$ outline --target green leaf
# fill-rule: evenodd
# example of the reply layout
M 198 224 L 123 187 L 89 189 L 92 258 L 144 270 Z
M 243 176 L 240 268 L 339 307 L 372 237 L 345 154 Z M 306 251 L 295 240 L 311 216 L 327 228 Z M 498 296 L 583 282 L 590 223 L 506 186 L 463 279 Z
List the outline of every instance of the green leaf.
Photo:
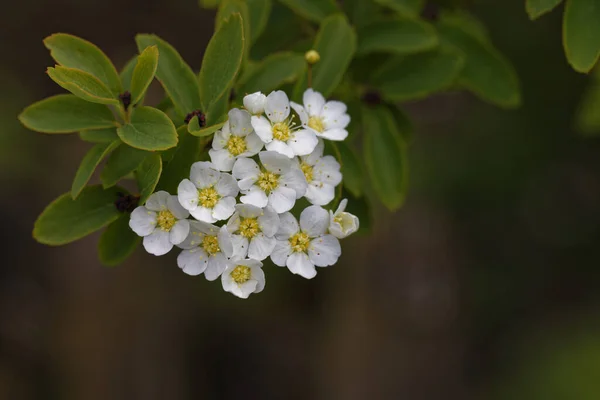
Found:
M 90 102 L 102 104 L 109 104 L 118 105 L 119 101 L 115 98 L 111 92 L 99 79 L 88 73 L 77 69 L 56 66 L 55 68 L 50 67 L 46 70 L 52 80 L 65 89 L 69 91 L 78 97 Z
M 206 48 L 199 76 L 200 93 L 203 107 L 205 111 L 229 89 L 233 81 L 239 70 L 241 63 L 244 50 L 244 34 L 241 16 L 238 14 L 234 14 L 227 20 L 222 22 L 220 27 L 213 36 Z
M 211 105 L 206 113 L 206 125 L 211 126 L 227 120 L 227 113 L 229 110 L 229 103 L 230 91 L 228 90 L 216 101 Z
M 115 96 L 122 92 L 121 82 L 118 74 L 114 66 L 108 57 L 95 45 L 85 40 L 72 35 L 62 33 L 58 33 L 50 36 L 43 40 L 45 45 L 50 51 L 52 56 L 57 63 L 65 67 L 77 69 L 84 71 L 96 77 L 106 85 Z
M 341 157 L 341 169 L 344 179 L 343 181 L 344 187 L 356 197 L 361 197 L 363 193 L 363 172 L 360 159 L 353 149 L 344 142 L 331 142 L 337 149 Z
M 100 177 L 104 188 L 108 188 L 113 186 L 120 180 L 135 170 L 149 154 L 147 152 L 127 146 L 121 145 L 111 153 L 107 163 L 101 173 Z
M 458 83 L 473 92 L 481 98 L 503 107 L 510 108 L 519 106 L 521 101 L 518 78 L 512 66 L 506 58 L 488 43 L 484 43 L 477 37 L 458 27 L 446 25 L 439 25 L 439 32 L 444 41 L 457 48 L 465 55 L 466 59 L 465 65 L 458 76 Z
M 292 83 L 305 71 L 305 61 L 303 55 L 289 52 L 282 53 L 276 53 L 263 60 L 250 74 L 245 77 L 244 81 L 241 85 L 239 92 L 243 95 L 260 91 L 268 93 L 278 88 L 285 83 Z
M 156 35 L 143 34 L 139 34 L 135 37 L 139 52 L 143 50 L 147 47 L 152 45 L 156 45 L 160 55 L 156 75 L 166 92 L 172 100 L 180 116 L 185 116 L 192 111 L 200 109 L 201 105 L 197 79 L 193 71 L 185 62 L 174 48 Z
M 278 2 L 274 2 L 268 22 L 268 35 L 262 35 L 253 45 L 251 49 L 251 58 L 258 60 L 262 59 L 277 51 L 285 50 L 289 50 L 297 41 L 302 39 L 302 27 L 305 22 L 290 10 Z
M 78 169 L 72 184 L 71 193 L 72 198 L 76 199 L 87 184 L 92 175 L 99 164 L 103 159 L 121 144 L 121 141 L 117 139 L 111 143 L 101 143 L 97 144 L 84 156 Z
M 157 153 L 152 153 L 147 156 L 138 167 L 135 172 L 135 175 L 138 188 L 140 192 L 140 204 L 144 204 L 146 200 L 154 191 L 162 173 L 162 157 Z
M 433 93 L 446 89 L 454 82 L 464 64 L 464 58 L 456 51 L 441 48 L 435 51 L 407 56 L 398 56 L 385 63 L 373 73 L 371 80 L 374 87 L 378 89 L 386 100 L 395 102 L 422 99 Z
M 386 207 L 392 211 L 397 210 L 403 203 L 406 195 L 408 180 L 408 160 L 407 149 L 397 128 L 393 117 L 389 110 L 381 105 L 373 108 L 363 108 L 364 140 L 364 157 L 372 186 L 379 198 Z
M 400 14 L 406 16 L 418 16 L 423 8 L 425 0 L 373 0 L 377 3 L 383 6 L 390 8 L 394 10 Z
M 566 0 L 563 25 L 563 43 L 568 62 L 576 71 L 586 73 L 590 71 L 596 63 L 600 55 L 600 0 Z
M 45 133 L 69 133 L 81 130 L 109 128 L 117 126 L 112 113 L 106 106 L 88 102 L 73 95 L 67 94 L 53 96 L 35 103 L 26 108 L 19 116 L 19 119 L 23 125 L 32 130 Z
M 280 0 L 280 2 L 284 4 L 299 15 L 305 18 L 318 23 L 330 15 L 339 11 L 334 0 Z
M 534 20 L 547 13 L 552 10 L 562 2 L 562 0 L 526 0 L 526 5 L 525 5 L 527 13 L 530 19 Z
M 128 145 L 138 149 L 152 151 L 165 150 L 177 145 L 177 136 L 176 129 L 171 120 L 165 113 L 155 108 L 145 106 L 141 106 L 133 109 L 130 122 L 118 128 L 117 133 L 121 140 Z
M 460 28 L 465 31 L 470 35 L 484 43 L 491 45 L 489 34 L 484 24 L 477 17 L 465 10 L 457 9 L 452 10 L 444 9 L 439 13 L 439 20 L 441 24 Z
M 137 55 L 128 61 L 128 63 L 124 67 L 120 73 L 120 77 L 124 90 L 130 91 L 131 87 L 131 82 L 134 70 L 137 64 Z
M 164 190 L 170 193 L 176 193 L 179 183 L 184 179 L 189 177 L 191 165 L 195 162 L 199 160 L 201 151 L 204 147 L 204 140 L 191 135 L 187 132 L 187 126 L 184 125 L 178 128 L 179 141 L 178 145 L 170 156 L 169 162 L 163 166 L 163 171 L 158 185 L 156 190 Z
M 222 23 L 230 19 L 232 15 L 239 14 L 242 22 L 242 29 L 244 40 L 243 59 L 244 63 L 248 58 L 250 47 L 251 28 L 249 12 L 247 4 L 245 0 L 222 0 L 217 13 L 215 25 L 215 31 L 218 31 L 221 27 Z
M 130 214 L 124 214 L 110 224 L 102 234 L 98 243 L 98 253 L 101 263 L 107 266 L 115 266 L 121 263 L 130 256 L 140 242 L 141 238 L 132 231 L 129 226 Z
M 398 106 L 389 104 L 388 107 L 394 118 L 398 131 L 400 134 L 404 143 L 408 145 L 412 142 L 413 138 L 414 131 L 414 127 L 411 121 L 404 111 L 400 108 Z
M 70 193 L 65 193 L 48 205 L 35 222 L 33 236 L 38 242 L 49 245 L 63 245 L 82 238 L 107 225 L 118 218 L 120 214 L 114 204 L 118 197 L 117 193 L 126 191 L 117 187 L 105 190 L 99 185 L 85 187 L 77 199 L 72 199 Z
M 438 40 L 435 31 L 429 24 L 415 19 L 404 18 L 384 21 L 377 21 L 359 30 L 358 35 L 358 39 L 357 54 L 362 55 L 377 52 L 385 52 L 399 54 L 408 54 L 420 52 L 431 49 L 437 46 Z
M 249 14 L 251 43 L 253 43 L 260 37 L 267 25 L 272 7 L 272 0 L 246 0 Z
M 576 123 L 577 129 L 583 134 L 591 136 L 596 136 L 600 134 L 600 68 L 595 68 L 591 81 L 585 91 L 577 112 Z
M 208 136 L 212 134 L 218 130 L 222 128 L 225 123 L 225 121 L 212 125 L 204 127 L 199 127 L 199 121 L 196 115 L 190 122 L 188 126 L 188 132 L 192 135 L 198 137 L 203 137 Z
M 375 2 L 360 0 L 345 0 L 342 4 L 349 18 L 353 25 L 359 28 L 369 24 L 375 20 L 380 15 L 380 7 Z
M 110 143 L 114 141 L 119 139 L 115 128 L 106 128 L 108 129 L 88 130 L 84 130 L 79 132 L 80 139 L 87 142 L 94 143 Z
M 149 46 L 138 56 L 131 80 L 131 104 L 135 105 L 142 99 L 148 87 L 152 81 L 156 72 L 159 58 L 159 54 L 157 46 Z

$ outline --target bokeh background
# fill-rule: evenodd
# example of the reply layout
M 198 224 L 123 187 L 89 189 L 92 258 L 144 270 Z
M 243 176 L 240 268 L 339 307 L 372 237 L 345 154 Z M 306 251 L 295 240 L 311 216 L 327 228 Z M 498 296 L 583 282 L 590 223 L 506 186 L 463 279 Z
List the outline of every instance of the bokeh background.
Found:
M 267 266 L 267 290 L 244 301 L 223 292 L 219 283 L 187 276 L 177 268 L 174 253 L 157 259 L 139 249 L 125 264 L 112 269 L 100 265 L 95 254 L 96 235 L 60 248 L 43 247 L 31 238 L 32 223 L 47 203 L 68 190 L 80 160 L 89 147 L 74 135 L 49 136 L 30 132 L 20 126 L 15 116 L 29 103 L 63 91 L 43 73 L 53 63 L 41 40 L 53 32 L 69 32 L 98 44 L 120 68 L 137 50 L 133 38 L 137 32 L 156 33 L 174 45 L 195 69 L 199 68 L 203 51 L 213 29 L 214 12 L 199 9 L 195 0 L 22 0 L 9 4 L 0 14 L 0 204 L 0 399 L 414 399 L 600 399 L 600 140 L 578 135 L 573 128 L 574 115 L 589 78 L 568 68 L 561 48 L 560 11 L 530 23 L 521 1 L 479 0 L 470 9 L 485 21 L 495 45 L 514 63 L 522 84 L 523 106 L 515 111 L 500 110 L 463 93 L 444 94 L 406 106 L 417 127 L 411 149 L 411 188 L 406 205 L 394 215 L 375 205 L 371 234 L 345 239 L 341 261 L 310 282 L 274 266 Z

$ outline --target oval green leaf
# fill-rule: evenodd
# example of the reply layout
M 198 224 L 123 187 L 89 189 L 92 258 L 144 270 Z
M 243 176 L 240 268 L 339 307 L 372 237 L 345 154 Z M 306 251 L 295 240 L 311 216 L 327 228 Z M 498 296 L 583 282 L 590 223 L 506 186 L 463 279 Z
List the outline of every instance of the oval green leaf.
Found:
M 248 7 L 250 26 L 251 43 L 253 43 L 260 37 L 267 25 L 271 11 L 272 5 L 272 0 L 247 0 L 246 3 Z
M 525 5 L 527 14 L 528 14 L 530 19 L 534 20 L 545 14 L 549 12 L 559 5 L 563 0 L 527 0 Z
M 146 200 L 154 191 L 162 173 L 162 159 L 159 153 L 154 153 L 147 156 L 137 168 L 135 171 L 136 182 L 140 193 L 140 204 L 144 204 Z
M 135 105 L 142 99 L 145 94 L 147 89 L 154 77 L 158 66 L 159 54 L 157 46 L 149 46 L 138 56 L 135 67 L 133 71 L 130 85 L 131 97 L 131 104 Z
M 206 49 L 203 60 L 199 76 L 199 82 L 201 99 L 204 110 L 207 110 L 211 104 L 218 100 L 231 86 L 233 81 L 239 70 L 243 56 L 245 39 L 241 16 L 237 13 L 230 16 L 229 19 L 222 22 L 220 27 L 212 37 Z
M 239 14 L 241 18 L 244 38 L 244 47 L 243 62 L 247 61 L 250 48 L 251 27 L 248 7 L 245 0 L 223 0 L 219 6 L 216 18 L 215 27 L 215 31 L 218 31 L 221 27 L 222 23 L 228 20 L 234 14 Z
M 50 36 L 43 40 L 45 45 L 50 51 L 52 56 L 57 63 L 65 67 L 77 69 L 84 71 L 94 76 L 104 83 L 109 88 L 113 95 L 117 95 L 122 92 L 121 82 L 118 74 L 114 66 L 108 57 L 95 45 L 83 39 L 72 35 L 62 33 L 58 33 Z
M 109 128 L 117 126 L 112 113 L 106 106 L 88 102 L 73 95 L 67 94 L 53 96 L 35 103 L 26 108 L 19 116 L 19 119 L 23 125 L 32 130 L 45 133 L 69 133 L 81 130 Z
M 334 0 L 280 0 L 280 2 L 284 4 L 299 15 L 305 18 L 318 23 L 330 15 L 339 11 L 339 10 Z
M 55 68 L 50 67 L 46 70 L 52 80 L 65 89 L 69 91 L 78 97 L 90 102 L 102 104 L 107 104 L 118 105 L 119 101 L 115 98 L 111 92 L 99 79 L 88 73 L 77 69 L 56 66 Z
M 251 73 L 247 75 L 239 90 L 242 95 L 260 91 L 267 93 L 279 88 L 284 84 L 294 82 L 305 70 L 305 61 L 303 55 L 289 52 L 282 52 L 273 54 L 265 59 L 253 69 Z
M 458 83 L 471 91 L 483 99 L 503 107 L 509 108 L 519 106 L 521 99 L 518 79 L 512 66 L 507 59 L 490 44 L 482 42 L 478 37 L 456 26 L 440 25 L 439 30 L 440 36 L 444 41 L 457 48 L 465 55 L 465 65 L 458 76 Z
M 363 108 L 362 119 L 364 127 L 364 157 L 372 186 L 382 203 L 391 211 L 395 211 L 403 204 L 406 194 L 408 183 L 408 158 L 407 151 L 392 115 L 388 109 L 382 106 L 371 108 Z
M 111 143 L 101 143 L 97 144 L 89 150 L 82 160 L 80 165 L 76 173 L 74 180 L 72 184 L 71 193 L 72 198 L 76 199 L 87 184 L 92 175 L 99 164 L 103 159 L 121 144 L 121 141 L 117 139 Z
M 194 136 L 199 137 L 203 137 L 208 136 L 212 134 L 218 130 L 222 128 L 226 121 L 223 121 L 213 125 L 205 127 L 199 127 L 199 121 L 196 115 L 190 122 L 188 126 L 188 132 Z
M 35 222 L 33 236 L 38 242 L 49 245 L 61 245 L 69 243 L 84 237 L 102 228 L 118 218 L 120 214 L 114 204 L 118 197 L 118 192 L 127 193 L 123 189 L 116 187 L 106 190 L 98 185 L 85 187 L 77 199 L 72 199 L 70 193 L 65 193 L 48 205 Z
M 396 57 L 385 63 L 373 73 L 371 80 L 374 87 L 378 89 L 386 100 L 393 102 L 421 99 L 433 93 L 446 89 L 456 80 L 464 63 L 464 59 L 458 52 L 442 48 L 435 51 L 407 56 Z
M 120 77 L 124 90 L 130 91 L 131 87 L 131 82 L 133 74 L 134 69 L 137 64 L 137 56 L 135 56 L 127 62 L 127 63 L 123 68 L 120 73 Z
M 401 15 L 408 16 L 418 16 L 423 8 L 426 0 L 373 0 L 380 5 L 393 9 Z
M 434 29 L 428 24 L 416 19 L 402 18 L 400 19 L 381 21 L 376 21 L 358 31 L 358 37 L 357 54 L 362 55 L 377 52 L 383 52 L 399 54 L 408 54 L 420 52 L 434 48 L 439 43 Z
M 567 0 L 564 13 L 563 30 L 563 43 L 568 62 L 576 71 L 586 73 L 590 71 L 596 63 L 600 54 L 600 0 Z
M 133 109 L 130 122 L 118 128 L 117 132 L 122 141 L 130 146 L 138 149 L 151 151 L 164 150 L 168 149 L 177 145 L 177 136 L 176 129 L 171 120 L 165 113 L 155 108 L 145 106 L 141 106 Z
M 88 130 L 84 130 L 78 133 L 81 140 L 92 143 L 110 143 L 116 140 L 119 140 L 117 133 L 116 128 L 106 128 L 108 129 Z
M 100 262 L 107 266 L 115 266 L 121 263 L 131 255 L 139 243 L 141 238 L 132 231 L 129 226 L 129 214 L 124 214 L 110 224 L 102 234 L 98 243 L 98 254 Z
M 168 43 L 155 35 L 143 34 L 136 35 L 136 43 L 140 52 L 149 46 L 156 45 L 160 55 L 156 72 L 156 76 L 169 96 L 172 100 L 179 115 L 184 117 L 192 111 L 200 109 L 201 105 L 197 79 L 191 68 L 185 62 L 176 50 Z
M 343 184 L 346 189 L 356 197 L 361 197 L 363 193 L 363 171 L 361 162 L 357 154 L 349 145 L 344 142 L 331 142 L 337 149 L 341 157 L 341 171 L 344 177 Z
M 131 173 L 137 168 L 148 155 L 150 153 L 127 146 L 122 145 L 115 149 L 111 154 L 106 164 L 101 173 L 100 177 L 104 188 L 108 188 L 114 186 L 117 182 Z

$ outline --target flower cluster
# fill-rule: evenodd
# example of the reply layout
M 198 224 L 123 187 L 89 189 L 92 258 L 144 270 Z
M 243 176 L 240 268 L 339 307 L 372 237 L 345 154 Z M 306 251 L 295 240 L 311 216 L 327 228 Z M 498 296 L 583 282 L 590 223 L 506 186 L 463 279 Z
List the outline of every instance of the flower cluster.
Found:
M 270 258 L 275 265 L 287 268 L 293 273 L 309 279 L 316 275 L 316 267 L 327 267 L 336 263 L 341 254 L 340 240 L 358 230 L 359 219 L 345 210 L 347 200 L 342 200 L 335 212 L 322 208 L 334 200 L 336 187 L 343 181 L 339 163 L 332 155 L 324 155 L 324 140 L 344 140 L 349 133 L 345 129 L 350 121 L 345 104 L 337 101 L 326 101 L 320 93 L 309 89 L 303 95 L 303 106 L 290 101 L 283 91 L 275 91 L 266 96 L 258 91 L 243 98 L 244 109 L 231 109 L 224 127 L 215 133 L 209 153 L 211 162 L 197 162 L 192 165 L 189 178 L 179 184 L 176 196 L 163 191 L 152 194 L 143 206 L 138 207 L 132 212 L 129 225 L 134 232 L 143 238 L 144 248 L 153 255 L 165 255 L 176 245 L 182 250 L 177 259 L 178 266 L 189 275 L 203 274 L 210 282 L 220 277 L 224 290 L 242 298 L 263 290 L 265 283 L 262 261 Z M 303 197 L 311 204 L 299 212 L 299 221 L 291 212 Z M 301 123 L 295 123 L 292 108 Z

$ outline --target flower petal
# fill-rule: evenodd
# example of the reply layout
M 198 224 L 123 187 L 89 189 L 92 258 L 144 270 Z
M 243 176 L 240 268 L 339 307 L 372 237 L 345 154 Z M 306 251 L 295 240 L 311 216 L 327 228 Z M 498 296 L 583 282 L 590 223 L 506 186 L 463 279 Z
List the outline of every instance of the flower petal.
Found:
M 263 116 L 257 117 L 259 116 L 254 116 L 250 119 L 255 132 L 261 140 L 262 142 L 267 143 L 272 142 L 273 138 L 272 126 L 268 119 Z
M 319 134 L 320 137 L 330 140 L 335 141 L 342 141 L 346 139 L 348 135 L 348 134 L 347 130 L 338 128 L 333 128 L 335 129 L 330 129 L 326 130 Z
M 350 121 L 350 116 L 347 114 L 342 114 L 330 119 L 324 119 L 323 122 L 324 127 L 327 132 L 327 130 L 338 129 L 344 129 L 349 125 Z
M 296 197 L 296 191 L 292 189 L 280 186 L 279 186 L 269 194 L 268 199 L 268 204 L 272 207 L 275 212 L 279 213 L 283 213 L 288 211 L 292 209 L 295 203 Z
M 149 196 L 145 204 L 145 206 L 148 210 L 157 212 L 163 210 L 167 209 L 167 200 L 171 194 L 165 191 L 158 191 Z
M 314 205 L 308 207 L 303 210 L 300 216 L 300 226 L 303 231 L 311 237 L 317 237 L 325 233 L 329 225 L 329 214 L 326 210 L 319 206 Z
M 271 172 L 278 174 L 283 174 L 290 170 L 293 164 L 289 157 L 286 156 L 274 151 L 263 151 L 259 153 L 259 158 L 264 168 Z
M 266 207 L 268 203 L 268 198 L 265 192 L 256 186 L 252 186 L 249 190 L 243 192 L 244 195 L 240 197 L 240 201 L 245 204 L 250 204 L 262 208 Z
M 241 235 L 231 235 L 231 241 L 233 250 L 230 258 L 236 260 L 246 258 L 249 246 L 249 242 L 247 238 Z
M 280 219 L 277 213 L 269 209 L 262 210 L 262 215 L 258 216 L 257 220 L 259 224 L 261 230 L 267 237 L 271 237 L 275 235 L 279 228 Z
M 207 267 L 208 263 L 208 256 L 204 250 L 200 246 L 192 249 L 183 251 L 178 255 L 177 260 L 177 266 L 187 274 L 193 276 L 199 275 L 205 271 Z
M 337 101 L 329 101 L 324 104 L 321 115 L 325 120 L 331 120 L 347 112 L 347 106 L 343 102 Z
M 244 137 L 248 135 L 253 129 L 251 122 L 251 115 L 246 111 L 235 108 L 230 110 L 228 114 L 230 130 L 233 135 L 238 136 Z
M 169 233 L 170 239 L 169 239 L 172 244 L 177 245 L 183 242 L 187 237 L 189 233 L 190 229 L 189 221 L 184 219 L 176 222 L 172 228 Z
M 279 240 L 286 240 L 295 234 L 299 232 L 299 225 L 296 219 L 289 211 L 285 213 L 279 215 L 280 224 L 279 222 L 279 228 L 275 236 Z
M 277 240 L 273 237 L 268 237 L 263 234 L 265 233 L 260 233 L 251 239 L 249 246 L 248 253 L 249 258 L 261 261 L 267 258 L 272 252 L 276 244 Z
M 294 168 L 288 172 L 281 176 L 279 182 L 283 187 L 291 189 L 295 191 L 295 198 L 298 199 L 305 195 L 307 188 L 307 182 L 305 176 L 300 169 Z
M 222 173 L 220 178 L 215 187 L 216 190 L 219 195 L 225 197 L 230 196 L 235 197 L 239 192 L 239 190 L 237 182 L 233 176 L 226 173 Z
M 224 220 L 230 217 L 234 213 L 235 209 L 235 205 L 236 201 L 234 197 L 225 197 L 220 199 L 212 210 L 212 216 L 217 220 Z
M 311 87 L 304 92 L 303 97 L 303 101 L 305 109 L 309 116 L 319 116 L 325 103 L 325 100 L 322 94 L 316 91 L 314 91 Z
M 313 179 L 316 181 L 326 183 L 331 185 L 336 186 L 341 183 L 342 179 L 342 175 L 340 171 L 340 165 L 338 162 L 333 156 L 327 155 L 319 160 L 316 164 L 313 169 Z
M 146 207 L 140 206 L 135 209 L 131 214 L 129 222 L 129 227 L 139 236 L 146 236 L 151 234 L 154 230 L 156 226 L 157 220 L 156 221 L 157 215 L 154 211 L 149 211 Z
M 212 149 L 216 150 L 220 150 L 226 147 L 228 140 L 231 135 L 228 129 L 225 129 L 226 125 L 228 128 L 228 123 L 226 123 L 222 129 L 216 131 L 212 141 Z
M 290 111 L 290 106 L 288 97 L 286 93 L 280 90 L 271 92 L 267 97 L 265 104 L 265 112 L 270 121 L 275 122 L 275 123 L 284 121 L 289 115 Z
M 143 241 L 143 245 L 147 252 L 154 255 L 159 256 L 163 255 L 167 253 L 172 249 L 173 245 L 170 241 L 170 237 L 169 233 L 161 229 L 156 229 L 149 235 L 144 237 Z
M 254 160 L 247 158 L 238 158 L 233 166 L 232 173 L 233 177 L 238 180 L 238 185 L 241 190 L 246 190 L 250 188 L 258 178 L 260 171 L 258 164 Z
M 194 184 L 188 179 L 185 179 L 179 184 L 177 192 L 178 200 L 182 207 L 189 211 L 195 210 L 198 206 L 198 190 Z
M 285 142 L 278 140 L 274 140 L 265 145 L 266 150 L 270 151 L 271 152 L 276 152 L 289 158 L 293 158 L 294 156 L 294 152 L 290 146 Z
M 236 159 L 227 149 L 223 149 L 219 150 L 210 149 L 209 154 L 211 161 L 219 171 L 231 171 L 233 166 Z
M 184 219 L 189 217 L 189 212 L 183 207 L 182 206 L 178 200 L 178 196 L 172 195 L 171 194 L 167 200 L 167 207 L 170 212 L 179 220 Z
M 227 259 L 223 253 L 217 253 L 216 255 L 210 256 L 208 260 L 208 264 L 206 270 L 204 271 L 205 277 L 208 281 L 213 281 L 217 279 L 223 272 L 227 266 Z
M 285 267 L 289 256 L 292 252 L 291 246 L 288 240 L 277 240 L 276 245 L 272 252 L 270 256 L 271 259 L 274 264 L 281 267 Z
M 196 219 L 199 221 L 201 221 L 209 223 L 213 223 L 217 221 L 213 216 L 213 209 L 208 208 L 200 206 L 192 210 L 190 210 L 190 214 Z
M 311 242 L 308 249 L 309 258 L 316 266 L 323 267 L 335 264 L 341 255 L 341 247 L 338 239 L 333 236 L 328 234 L 314 239 Z
M 298 104 L 294 102 L 290 102 L 290 104 L 292 108 L 298 115 L 302 124 L 302 125 L 306 125 L 308 122 L 309 118 L 308 114 L 302 105 Z
M 306 129 L 302 129 L 295 132 L 293 136 L 287 143 L 291 148 L 294 154 L 300 156 L 307 155 L 314 151 L 318 143 L 317 135 L 311 130 Z
M 334 186 L 328 184 L 316 182 L 311 182 L 313 183 L 309 184 L 307 190 L 305 194 L 306 199 L 308 199 L 311 204 L 316 205 L 322 206 L 327 204 L 331 202 L 335 197 L 335 190 Z
M 336 216 L 341 219 L 341 223 L 334 221 L 332 214 L 330 217 L 330 221 L 329 232 L 335 237 L 339 239 L 345 238 L 358 230 L 360 225 L 358 217 L 350 213 L 342 212 Z
M 308 155 L 301 157 L 302 161 L 307 164 L 312 166 L 316 164 L 323 155 L 324 149 L 324 142 L 322 139 L 318 138 L 318 142 L 313 151 Z
M 227 257 L 231 257 L 234 251 L 232 239 L 232 235 L 228 232 L 227 226 L 222 226 L 219 230 L 217 237 L 218 239 L 219 247 L 222 253 Z
M 311 279 L 316 276 L 316 272 L 315 265 L 311 261 L 306 253 L 302 252 L 293 252 L 287 259 L 286 264 L 289 270 L 293 273 L 301 276 L 307 279 Z
M 262 92 L 256 92 L 251 94 L 247 95 L 243 98 L 243 105 L 251 114 L 256 115 L 264 113 L 264 109 L 266 97 Z
M 250 157 L 255 155 L 263 149 L 264 144 L 258 135 L 254 131 L 245 138 L 246 142 L 246 146 L 247 150 L 244 153 L 240 154 L 240 157 Z
M 190 180 L 194 183 L 197 188 L 203 188 L 207 187 L 212 186 L 219 180 L 220 174 L 215 168 L 213 164 L 209 162 L 197 162 L 192 164 L 190 176 Z
M 344 212 L 347 205 L 348 200 L 346 199 L 342 199 L 339 204 L 337 209 L 334 215 L 336 215 L 336 216 L 340 213 Z

